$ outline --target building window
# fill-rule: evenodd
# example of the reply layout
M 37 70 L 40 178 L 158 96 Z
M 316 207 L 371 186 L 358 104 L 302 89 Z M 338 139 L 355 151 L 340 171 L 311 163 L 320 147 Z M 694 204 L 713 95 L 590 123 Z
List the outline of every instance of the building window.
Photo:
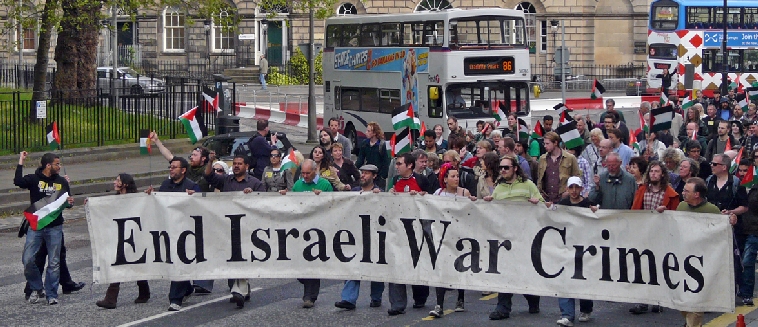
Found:
M 32 51 L 36 50 L 37 46 L 37 33 L 36 28 L 30 27 L 23 27 L 22 37 L 19 37 L 18 33 L 19 33 L 17 28 L 15 28 L 14 38 L 15 37 L 14 43 L 15 43 L 16 50 L 18 52 L 19 46 L 23 45 L 23 51 Z
M 213 44 L 212 50 L 215 52 L 234 52 L 234 29 L 230 23 L 229 13 L 224 9 L 218 16 L 214 17 L 213 22 L 212 34 Z
M 527 35 L 527 38 L 529 49 L 530 54 L 536 53 L 537 30 L 536 23 L 536 9 L 531 3 L 527 2 L 520 2 L 514 9 L 523 11 L 525 15 Z
M 546 53 L 547 51 L 548 29 L 549 29 L 547 20 L 541 20 L 540 23 L 540 52 L 542 53 Z
M 422 0 L 417 6 L 414 11 L 416 12 L 425 11 L 439 11 L 453 8 L 452 4 L 447 0 Z
M 353 4 L 349 3 L 345 3 L 341 5 L 340 5 L 337 11 L 337 16 L 356 15 L 357 13 L 357 9 Z
M 166 8 L 163 15 L 163 21 L 164 31 L 163 35 L 164 39 L 164 50 L 167 52 L 184 52 L 185 48 L 185 14 L 181 12 L 178 8 Z

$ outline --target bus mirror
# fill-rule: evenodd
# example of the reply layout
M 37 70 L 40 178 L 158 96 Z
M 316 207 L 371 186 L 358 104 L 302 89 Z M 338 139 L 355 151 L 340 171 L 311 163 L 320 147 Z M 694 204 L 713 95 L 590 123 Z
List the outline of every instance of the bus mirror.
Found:
M 429 99 L 434 100 L 436 100 L 435 101 L 439 99 L 439 87 L 430 87 L 429 90 Z

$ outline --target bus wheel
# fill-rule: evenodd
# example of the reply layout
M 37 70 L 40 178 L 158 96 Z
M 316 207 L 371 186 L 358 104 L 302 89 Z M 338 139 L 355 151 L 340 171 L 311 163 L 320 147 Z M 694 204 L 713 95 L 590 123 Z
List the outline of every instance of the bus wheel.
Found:
M 345 133 L 344 135 L 348 138 L 352 145 L 352 152 L 356 154 L 358 153 L 357 135 L 354 127 L 352 124 L 348 124 L 345 129 Z

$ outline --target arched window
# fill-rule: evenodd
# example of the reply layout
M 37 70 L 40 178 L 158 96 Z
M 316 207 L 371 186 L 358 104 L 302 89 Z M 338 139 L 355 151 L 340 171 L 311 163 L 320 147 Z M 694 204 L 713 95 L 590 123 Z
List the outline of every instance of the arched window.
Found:
M 536 17 L 536 8 L 529 2 L 520 2 L 515 8 L 515 10 L 519 10 L 524 12 L 526 22 L 527 38 L 528 46 L 529 44 L 530 53 L 536 53 L 537 30 Z
M 337 10 L 337 16 L 356 15 L 357 13 L 357 9 L 353 4 L 349 3 L 342 3 Z
M 447 0 L 422 0 L 416 7 L 414 11 L 416 12 L 423 11 L 437 11 L 449 9 L 453 8 L 452 4 Z
M 164 31 L 163 35 L 164 47 L 164 51 L 171 52 L 184 52 L 185 48 L 185 15 L 179 8 L 173 7 L 168 7 L 164 10 L 163 17 L 163 27 Z
M 212 50 L 215 52 L 220 52 L 225 51 L 234 50 L 234 32 L 233 28 L 229 23 L 229 14 L 226 10 L 222 10 L 213 20 L 212 36 L 213 40 L 213 46 Z

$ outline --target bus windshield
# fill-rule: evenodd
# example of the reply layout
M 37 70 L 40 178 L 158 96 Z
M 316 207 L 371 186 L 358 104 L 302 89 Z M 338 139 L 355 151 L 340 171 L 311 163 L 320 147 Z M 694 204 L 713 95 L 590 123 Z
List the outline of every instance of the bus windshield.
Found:
M 479 47 L 489 48 L 494 47 L 520 47 L 525 46 L 526 41 L 524 20 L 520 18 L 496 16 L 479 16 L 479 17 L 452 19 L 450 21 L 450 36 L 449 45 L 451 49 Z
M 453 116 L 460 119 L 472 118 L 493 117 L 493 108 L 496 106 L 505 113 L 516 112 L 520 116 L 525 116 L 529 114 L 528 89 L 528 84 L 515 82 L 511 83 L 507 82 L 478 82 L 476 83 L 460 83 L 448 85 L 445 91 L 448 116 Z
M 677 27 L 679 16 L 679 8 L 678 4 L 672 1 L 659 1 L 651 5 L 652 12 L 650 17 L 651 29 L 661 31 L 674 31 Z

